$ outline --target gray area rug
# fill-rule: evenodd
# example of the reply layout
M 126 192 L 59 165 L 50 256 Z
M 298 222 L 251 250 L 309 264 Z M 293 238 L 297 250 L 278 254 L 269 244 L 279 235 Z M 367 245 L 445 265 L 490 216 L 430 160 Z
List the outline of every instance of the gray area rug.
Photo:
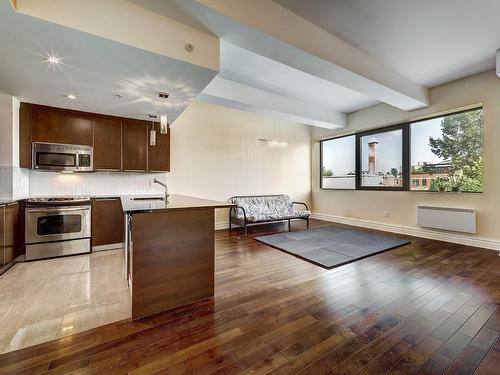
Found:
M 255 239 L 276 248 L 326 268 L 332 268 L 397 247 L 410 243 L 410 241 L 389 236 L 370 234 L 362 231 L 332 227 L 323 227 L 293 232 L 289 232 L 257 237 Z

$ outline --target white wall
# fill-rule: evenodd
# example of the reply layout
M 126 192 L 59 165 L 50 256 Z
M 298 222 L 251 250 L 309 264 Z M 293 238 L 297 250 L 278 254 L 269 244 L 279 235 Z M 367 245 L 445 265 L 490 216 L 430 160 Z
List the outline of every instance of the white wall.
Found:
M 15 103 L 17 100 L 12 96 L 0 93 L 0 166 L 14 166 L 13 153 L 14 148 L 13 119 L 13 111 Z
M 359 219 L 384 224 L 416 228 L 416 205 L 427 205 L 470 208 L 476 209 L 478 213 L 477 233 L 474 237 L 485 239 L 500 240 L 500 232 L 497 225 L 500 209 L 500 160 L 497 147 L 500 140 L 500 80 L 493 70 L 459 80 L 431 89 L 431 106 L 417 111 L 405 112 L 384 104 L 380 104 L 348 115 L 348 129 L 342 132 L 327 132 L 323 129 L 315 128 L 313 135 L 314 144 L 312 201 L 314 212 L 346 218 Z M 319 139 L 334 135 L 346 134 L 403 122 L 419 116 L 429 115 L 477 103 L 484 103 L 484 190 L 483 194 L 465 193 L 441 193 L 374 191 L 328 191 L 319 189 Z M 384 217 L 384 211 L 389 211 L 389 217 Z
M 13 199 L 24 198 L 28 196 L 28 177 L 27 172 L 19 168 L 19 100 L 15 97 L 0 93 L 0 198 Z
M 277 138 L 289 141 L 289 148 L 273 149 L 257 139 L 262 138 L 273 138 L 274 134 L 272 117 L 241 111 L 207 103 L 193 102 L 181 116 L 176 120 L 171 129 L 171 173 L 167 176 L 172 192 L 225 201 L 233 195 L 287 193 L 295 200 L 310 202 L 311 127 L 276 119 Z M 228 220 L 221 212 L 216 218 L 219 224 Z

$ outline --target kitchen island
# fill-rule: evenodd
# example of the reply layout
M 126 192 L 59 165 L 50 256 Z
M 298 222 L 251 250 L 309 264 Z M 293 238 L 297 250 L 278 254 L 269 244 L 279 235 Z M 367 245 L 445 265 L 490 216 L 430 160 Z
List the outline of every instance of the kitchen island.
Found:
M 214 238 L 215 208 L 230 208 L 233 204 L 174 194 L 169 196 L 168 201 L 156 196 L 122 196 L 121 201 L 126 223 L 126 253 L 128 276 L 132 299 L 132 319 L 137 319 L 208 298 L 214 296 L 215 248 Z

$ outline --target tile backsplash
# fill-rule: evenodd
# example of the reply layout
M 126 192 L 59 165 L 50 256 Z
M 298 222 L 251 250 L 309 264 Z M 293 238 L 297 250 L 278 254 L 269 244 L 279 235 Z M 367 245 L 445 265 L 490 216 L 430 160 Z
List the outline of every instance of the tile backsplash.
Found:
M 164 192 L 164 188 L 156 184 L 150 185 L 154 178 L 166 184 L 166 173 L 97 172 L 93 173 L 82 173 L 68 174 L 49 172 L 44 172 L 29 170 L 29 197 L 76 195 L 105 196 L 136 194 L 160 194 Z
M 17 167 L 7 166 L 0 166 L 0 199 L 22 199 L 28 197 L 29 193 L 29 170 Z

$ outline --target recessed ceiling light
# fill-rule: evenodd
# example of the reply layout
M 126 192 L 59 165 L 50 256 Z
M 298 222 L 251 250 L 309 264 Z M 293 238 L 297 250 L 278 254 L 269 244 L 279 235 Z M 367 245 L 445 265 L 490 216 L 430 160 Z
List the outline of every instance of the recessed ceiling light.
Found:
M 66 98 L 71 100 L 75 100 L 76 98 L 77 97 L 73 94 L 70 94 L 66 95 Z
M 47 60 L 50 64 L 57 65 L 61 63 L 61 59 L 56 56 L 49 56 L 48 55 Z

